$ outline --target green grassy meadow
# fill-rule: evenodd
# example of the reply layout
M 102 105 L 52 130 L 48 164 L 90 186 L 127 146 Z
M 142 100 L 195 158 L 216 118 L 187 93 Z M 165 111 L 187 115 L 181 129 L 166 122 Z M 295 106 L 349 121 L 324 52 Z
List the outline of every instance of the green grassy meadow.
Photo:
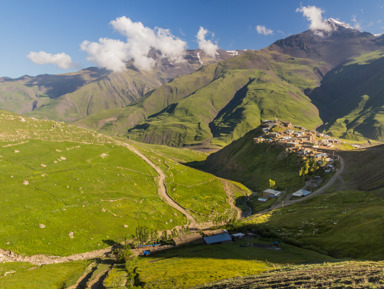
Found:
M 25 118 L 11 113 L 1 112 L 0 121 L 4 128 L 0 136 L 0 180 L 2 184 L 0 195 L 3 200 L 0 205 L 0 247 L 17 253 L 30 255 L 37 254 L 59 255 L 63 256 L 105 248 L 114 242 L 120 242 L 126 238 L 130 239 L 139 225 L 160 231 L 167 230 L 179 225 L 185 225 L 187 218 L 158 197 L 157 172 L 135 153 L 118 144 L 117 140 L 94 132 L 58 122 Z M 188 209 L 198 222 L 217 221 L 218 217 L 224 215 L 227 220 L 231 218 L 237 213 L 230 207 L 222 182 L 216 177 L 181 164 L 192 160 L 205 158 L 205 154 L 184 149 L 175 149 L 159 146 L 153 147 L 146 145 L 132 144 L 164 171 L 167 176 L 165 182 L 171 197 Z M 247 194 L 246 188 L 239 186 L 233 186 L 234 194 Z
M 171 197 L 189 211 L 195 218 L 198 222 L 217 221 L 224 219 L 228 220 L 236 216 L 236 212 L 233 211 L 228 203 L 228 199 L 223 185 L 219 178 L 201 171 L 182 164 L 193 159 L 204 159 L 206 155 L 198 152 L 184 149 L 178 149 L 162 146 L 156 146 L 156 150 L 151 149 L 153 145 L 140 144 L 141 151 L 163 170 L 167 177 L 165 181 L 168 193 Z M 249 194 L 249 190 L 241 185 L 233 185 L 230 190 L 236 196 Z M 172 157 L 166 157 L 165 153 L 167 153 Z
M 383 246 L 377 245 L 382 243 L 384 239 L 382 228 L 384 216 L 384 200 L 381 195 L 374 192 L 352 191 L 337 191 L 339 192 L 326 193 L 291 206 L 269 212 L 267 215 L 257 216 L 241 222 L 245 227 L 253 227 L 266 235 L 271 235 L 296 245 L 313 249 L 337 258 L 353 258 L 375 260 L 380 260 L 384 258 Z
M 245 246 L 248 243 L 253 243 L 269 245 L 273 242 L 272 240 L 246 239 L 245 240 L 230 244 L 223 244 L 207 246 L 194 246 L 183 248 L 179 248 L 163 252 L 149 257 L 139 258 L 137 273 L 139 274 L 140 281 L 144 283 L 144 288 L 186 288 L 228 278 L 253 274 L 257 274 L 289 264 L 293 264 L 309 262 L 319 262 L 332 261 L 333 259 L 327 256 L 308 250 L 299 248 L 285 244 L 281 244 L 282 250 L 274 250 L 265 248 Z
M 383 274 L 384 262 L 355 261 L 344 261 L 340 262 L 329 262 L 321 264 L 301 265 L 292 265 L 256 275 L 252 275 L 243 277 L 239 277 L 215 282 L 192 288 L 196 289 L 208 288 L 213 289 L 238 288 L 249 289 L 274 288 L 382 288 L 384 283 L 382 272 Z
M 0 287 L 6 289 L 29 289 L 33 288 L 46 289 L 56 289 L 67 288 L 72 285 L 74 285 L 83 273 L 87 266 L 89 265 L 90 261 L 74 261 L 65 263 L 39 266 L 35 266 L 28 263 L 0 263 Z
M 140 158 L 125 148 L 114 145 L 90 145 L 66 142 L 43 142 L 36 139 L 23 144 L 2 148 L 0 162 L 2 168 L 0 176 L 2 184 L 1 223 L 0 242 L 3 248 L 28 254 L 45 253 L 56 255 L 63 255 L 97 249 L 107 246 L 103 241 L 110 240 L 119 241 L 124 237 L 129 237 L 135 232 L 135 228 L 139 225 L 161 230 L 170 227 L 165 224 L 172 219 L 175 225 L 185 223 L 184 217 L 158 198 L 157 185 L 154 180 L 156 173 Z M 67 236 L 70 232 L 74 233 L 74 239 Z M 29 185 L 23 185 L 26 180 Z M 46 227 L 40 228 L 40 223 Z

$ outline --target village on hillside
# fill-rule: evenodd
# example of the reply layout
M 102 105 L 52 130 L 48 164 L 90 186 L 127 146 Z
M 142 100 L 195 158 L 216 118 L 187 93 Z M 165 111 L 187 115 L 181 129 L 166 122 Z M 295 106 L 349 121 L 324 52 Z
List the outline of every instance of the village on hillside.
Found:
M 288 152 L 292 152 L 303 155 L 314 156 L 321 153 L 316 149 L 329 149 L 341 144 L 340 139 L 332 138 L 328 135 L 312 130 L 308 130 L 300 126 L 294 125 L 289 122 L 283 122 L 276 119 L 274 120 L 266 120 L 262 121 L 262 126 L 263 135 L 254 139 L 256 143 L 261 143 L 263 142 L 277 144 L 284 146 Z M 328 154 L 322 153 L 324 156 Z
M 332 138 L 328 135 L 313 130 L 309 130 L 293 124 L 289 122 L 284 122 L 277 119 L 272 120 L 264 120 L 261 125 L 262 135 L 254 139 L 254 143 L 268 143 L 274 145 L 281 146 L 288 153 L 294 153 L 303 158 L 310 159 L 314 159 L 319 163 L 321 163 L 325 173 L 329 173 L 335 170 L 334 163 L 335 159 L 334 155 L 331 156 L 323 150 L 334 148 L 336 145 L 340 145 L 343 143 L 338 139 Z M 302 197 L 311 193 L 311 191 L 319 187 L 322 182 L 321 178 L 315 175 L 311 180 L 307 181 L 305 187 L 292 194 L 295 197 Z M 263 192 L 263 196 L 258 199 L 259 201 L 264 202 L 271 198 L 276 198 L 280 196 L 281 192 L 270 189 L 268 189 Z

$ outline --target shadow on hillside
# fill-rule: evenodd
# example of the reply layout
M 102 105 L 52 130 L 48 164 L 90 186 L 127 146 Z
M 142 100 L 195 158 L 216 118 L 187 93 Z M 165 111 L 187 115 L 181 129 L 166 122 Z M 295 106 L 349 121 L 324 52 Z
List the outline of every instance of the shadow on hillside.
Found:
M 257 261 L 266 262 L 264 261 L 281 264 L 322 263 L 336 261 L 333 258 L 310 250 L 301 248 L 283 243 L 279 243 L 279 247 L 274 246 L 274 242 L 278 239 L 263 239 L 251 237 L 246 237 L 245 239 L 237 241 L 233 243 L 208 245 L 193 245 L 177 247 L 171 249 L 158 252 L 151 252 L 150 258 L 155 258 L 149 262 L 154 263 L 167 260 L 190 259 L 211 259 L 222 260 L 227 264 L 241 260 Z
M 247 84 L 237 91 L 231 101 L 229 101 L 227 105 L 219 112 L 213 121 L 209 123 L 209 127 L 212 133 L 213 137 L 219 137 L 222 135 L 229 135 L 242 120 L 242 112 L 246 109 L 242 108 L 238 108 L 238 107 L 246 96 L 248 91 L 248 86 L 256 80 L 252 77 Z M 225 126 L 216 126 L 222 122 L 225 123 Z M 220 119 L 220 123 L 216 123 L 219 121 Z
M 47 90 L 45 95 L 52 99 L 55 99 L 65 94 L 70 93 L 75 91 L 86 83 L 86 82 L 81 75 L 39 75 L 26 83 L 26 86 L 31 87 L 36 86 L 41 87 L 45 87 Z

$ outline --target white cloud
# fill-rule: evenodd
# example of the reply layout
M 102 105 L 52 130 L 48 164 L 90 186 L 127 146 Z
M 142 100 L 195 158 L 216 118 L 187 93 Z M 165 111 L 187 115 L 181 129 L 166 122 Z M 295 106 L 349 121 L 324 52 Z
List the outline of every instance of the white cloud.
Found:
M 93 62 L 102 67 L 115 71 L 121 71 L 125 69 L 126 61 L 133 60 L 135 66 L 142 70 L 150 70 L 155 65 L 155 60 L 147 56 L 151 49 L 157 50 L 161 53 L 161 57 L 167 57 L 173 62 L 180 62 L 184 61 L 186 42 L 174 36 L 169 29 L 157 28 L 153 29 L 146 27 L 140 22 L 135 22 L 124 16 L 116 19 L 110 22 L 113 28 L 127 38 L 126 42 L 105 38 L 101 38 L 98 43 L 94 42 L 84 41 L 81 45 L 81 49 L 88 53 L 87 60 Z
M 57 66 L 58 68 L 63 69 L 68 69 L 74 66 L 74 64 L 72 61 L 71 57 L 65 53 L 63 53 L 53 54 L 42 51 L 38 52 L 33 52 L 31 51 L 27 56 L 27 58 L 31 60 L 33 63 L 41 65 L 44 64 L 52 64 Z
M 217 44 L 215 44 L 210 40 L 206 40 L 206 35 L 208 32 L 208 30 L 207 30 L 202 27 L 201 26 L 196 36 L 198 44 L 199 49 L 203 50 L 206 54 L 212 57 L 216 57 L 216 53 L 219 48 Z M 211 32 L 212 36 L 215 36 L 212 34 Z
M 259 34 L 267 35 L 271 35 L 273 34 L 273 30 L 271 29 L 266 28 L 264 25 L 258 25 L 257 24 L 256 29 Z
M 362 27 L 358 20 L 357 19 L 356 15 L 353 15 L 352 18 L 353 27 L 358 30 L 361 30 L 362 28 Z
M 312 30 L 316 30 L 331 31 L 332 27 L 322 18 L 322 13 L 325 11 L 315 6 L 309 6 L 305 7 L 301 7 L 296 9 L 296 12 L 301 12 L 310 22 L 310 26 L 308 27 Z
M 104 38 L 100 38 L 98 43 L 96 42 L 83 41 L 80 48 L 88 53 L 87 60 L 96 64 L 100 67 L 106 68 L 115 71 L 123 71 L 125 68 L 125 63 L 128 59 L 127 53 L 128 49 L 126 43 L 119 40 L 110 39 Z

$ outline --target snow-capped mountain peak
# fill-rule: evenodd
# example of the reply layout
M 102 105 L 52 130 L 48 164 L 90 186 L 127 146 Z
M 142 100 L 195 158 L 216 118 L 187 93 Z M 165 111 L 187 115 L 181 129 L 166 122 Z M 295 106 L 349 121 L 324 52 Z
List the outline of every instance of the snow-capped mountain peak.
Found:
M 333 18 L 329 18 L 326 23 L 332 28 L 332 31 L 335 31 L 340 29 L 340 28 L 344 29 L 357 30 L 359 30 L 355 28 L 346 23 L 340 21 Z

